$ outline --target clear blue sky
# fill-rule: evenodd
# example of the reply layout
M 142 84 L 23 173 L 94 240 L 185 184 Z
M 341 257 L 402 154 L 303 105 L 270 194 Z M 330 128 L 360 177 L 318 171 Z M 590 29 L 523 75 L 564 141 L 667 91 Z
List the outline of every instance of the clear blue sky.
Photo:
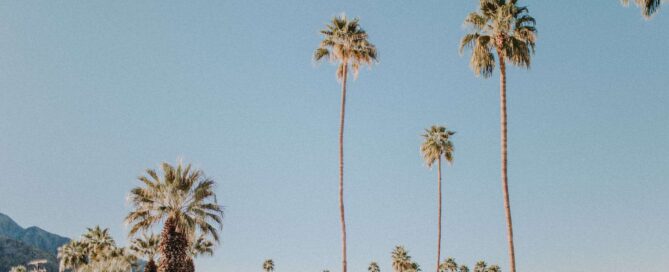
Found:
M 425 168 L 418 151 L 423 127 L 442 123 L 455 130 L 455 164 L 445 170 L 443 255 L 471 265 L 479 258 L 508 268 L 499 166 L 498 72 L 490 80 L 475 77 L 457 48 L 465 15 L 476 8 L 477 0 L 407 2 L 393 1 L 2 1 L 0 7 L 0 210 L 26 226 L 33 225 L 74 238 L 96 223 L 111 228 L 113 235 L 124 244 L 127 230 L 122 221 L 130 208 L 124 199 L 144 169 L 182 158 L 197 165 L 218 182 L 217 192 L 226 212 L 222 243 L 214 256 L 196 260 L 198 271 L 260 271 L 263 259 L 274 258 L 278 272 L 338 271 L 340 264 L 340 239 L 337 202 L 337 137 L 340 90 L 332 64 L 315 65 L 310 56 L 321 38 L 318 32 L 334 14 L 358 16 L 380 53 L 380 65 L 362 71 L 358 80 L 350 83 L 346 138 L 346 197 L 351 271 L 364 271 L 371 260 L 379 261 L 383 271 L 390 271 L 390 250 L 401 243 L 427 271 L 433 267 L 436 243 L 436 171 Z M 669 16 L 666 4 L 653 20 L 644 21 L 636 7 L 623 8 L 617 0 L 581 1 L 534 1 L 522 1 L 538 21 L 539 40 L 531 71 L 512 68 L 508 73 L 510 186 L 519 271 L 665 271 L 669 264 L 669 140 L 669 60 L 667 48 Z

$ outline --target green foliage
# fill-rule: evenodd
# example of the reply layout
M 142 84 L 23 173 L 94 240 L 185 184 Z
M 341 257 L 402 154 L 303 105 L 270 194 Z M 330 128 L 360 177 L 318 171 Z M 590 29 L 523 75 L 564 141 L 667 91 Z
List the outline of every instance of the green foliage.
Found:
M 449 138 L 456 133 L 448 130 L 443 126 L 432 126 L 431 128 L 425 130 L 424 141 L 421 147 L 421 151 L 424 157 L 425 162 L 429 167 L 443 155 L 449 163 L 452 163 L 454 148 Z
M 659 10 L 662 0 L 634 0 L 635 4 L 641 8 L 642 15 L 647 19 L 650 19 L 653 15 L 655 13 Z M 629 0 L 621 0 L 621 3 L 626 6 L 630 5 L 629 4 Z
M 144 187 L 137 187 L 131 190 L 129 201 L 135 208 L 126 218 L 126 222 L 131 225 L 130 236 L 134 236 L 137 232 L 148 230 L 162 221 L 169 218 L 173 219 L 178 232 L 184 232 L 190 237 L 194 239 L 197 233 L 208 235 L 215 241 L 219 240 L 218 232 L 222 227 L 222 207 L 218 205 L 214 191 L 215 182 L 211 179 L 205 177 L 203 172 L 199 170 L 192 170 L 190 165 L 185 166 L 181 164 L 175 167 L 167 163 L 162 163 L 163 177 L 159 177 L 155 170 L 150 169 L 146 171 L 147 175 L 139 177 L 139 181 L 143 183 Z
M 9 272 L 27 272 L 27 268 L 26 267 L 22 265 L 17 265 L 19 266 L 15 266 L 10 269 Z
M 521 67 L 529 68 L 531 63 L 531 55 L 534 54 L 536 35 L 536 20 L 529 15 L 527 7 L 517 6 L 515 0 L 480 0 L 479 11 L 470 13 L 465 20 L 465 25 L 471 27 L 471 32 L 461 39 L 460 48 L 461 54 L 467 47 L 473 51 L 470 61 L 470 66 L 477 76 L 490 77 L 495 67 L 495 58 L 493 52 L 497 52 L 499 59 Z
M 113 239 L 109 233 L 109 229 L 103 229 L 98 226 L 87 229 L 87 232 L 83 234 L 80 240 L 74 240 L 58 249 L 59 266 L 61 271 L 68 269 L 76 270 L 80 272 L 125 272 L 130 271 L 132 267 L 136 267 L 137 262 L 137 258 L 126 249 L 122 247 L 117 247 Z
M 274 271 L 274 263 L 272 259 L 266 259 L 263 263 L 263 270 L 266 272 L 270 272 Z
M 412 261 L 411 257 L 406 249 L 402 245 L 397 245 L 391 254 L 392 265 L 394 272 L 413 272 L 418 271 L 415 269 L 419 269 L 418 265 Z
M 380 272 L 380 269 L 377 263 L 375 262 L 371 262 L 368 268 L 368 272 Z
M 344 76 L 345 68 L 350 64 L 353 69 L 354 76 L 357 78 L 360 67 L 365 65 L 370 66 L 377 61 L 377 51 L 375 46 L 369 42 L 367 33 L 359 26 L 359 18 L 349 19 L 344 15 L 333 18 L 330 24 L 326 25 L 326 28 L 319 32 L 324 36 L 319 46 L 315 51 L 313 56 L 314 60 L 319 61 L 326 57 L 332 62 L 338 62 L 337 78 L 341 80 Z

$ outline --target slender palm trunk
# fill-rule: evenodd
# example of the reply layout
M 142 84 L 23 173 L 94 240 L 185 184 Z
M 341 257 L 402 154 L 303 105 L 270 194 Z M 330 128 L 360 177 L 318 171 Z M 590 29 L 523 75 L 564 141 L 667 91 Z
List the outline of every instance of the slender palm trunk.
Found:
M 346 92 L 347 70 L 347 65 L 345 62 L 343 69 L 342 88 L 341 109 L 340 116 L 339 145 L 339 200 L 340 218 L 342 234 L 342 272 L 346 272 L 347 270 L 346 230 L 345 217 L 344 205 L 343 192 L 343 176 L 344 172 L 343 153 L 343 138 L 344 128 L 345 112 Z
M 498 52 L 498 56 L 500 63 L 500 112 L 501 134 L 501 173 L 504 201 L 504 205 L 507 224 L 507 236 L 509 249 L 510 267 L 510 272 L 516 272 L 515 259 L 515 255 L 513 237 L 513 231 L 510 206 L 507 175 L 507 122 L 506 99 L 506 85 L 505 62 L 504 57 L 500 49 Z
M 438 161 L 438 234 L 437 253 L 436 272 L 439 272 L 440 259 L 441 239 L 441 232 L 442 226 L 441 228 L 442 206 L 442 189 L 441 166 L 441 156 L 439 156 Z

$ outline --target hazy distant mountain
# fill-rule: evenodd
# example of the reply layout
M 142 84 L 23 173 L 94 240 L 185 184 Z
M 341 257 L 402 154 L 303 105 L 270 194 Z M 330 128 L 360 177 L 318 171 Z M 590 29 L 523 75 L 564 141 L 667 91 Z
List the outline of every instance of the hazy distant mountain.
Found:
M 0 213 L 0 272 L 8 271 L 10 267 L 21 264 L 25 265 L 28 262 L 35 259 L 47 259 L 49 262 L 48 271 L 57 271 L 57 248 L 69 242 L 70 239 L 51 233 L 37 227 L 30 227 L 25 229 L 20 226 L 7 215 Z
M 3 272 L 9 271 L 12 266 L 20 265 L 24 265 L 29 262 L 36 259 L 47 259 L 48 263 L 46 267 L 48 272 L 54 272 L 58 271 L 58 267 L 56 255 L 43 251 L 20 241 L 0 236 L 0 271 Z
M 6 236 L 9 237 L 15 237 L 19 235 L 24 229 L 22 228 L 8 216 L 4 214 L 0 213 L 0 235 Z

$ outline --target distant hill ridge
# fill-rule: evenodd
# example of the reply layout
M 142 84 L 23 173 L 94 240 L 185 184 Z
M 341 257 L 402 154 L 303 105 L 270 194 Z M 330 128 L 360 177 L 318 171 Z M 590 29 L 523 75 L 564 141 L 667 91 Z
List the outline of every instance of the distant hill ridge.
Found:
M 10 267 L 15 265 L 24 264 L 35 258 L 43 258 L 48 259 L 51 264 L 48 271 L 58 271 L 53 269 L 57 269 L 56 259 L 58 247 L 68 243 L 70 239 L 54 234 L 35 226 L 29 227 L 24 229 L 8 216 L 0 212 L 0 272 L 8 271 Z

